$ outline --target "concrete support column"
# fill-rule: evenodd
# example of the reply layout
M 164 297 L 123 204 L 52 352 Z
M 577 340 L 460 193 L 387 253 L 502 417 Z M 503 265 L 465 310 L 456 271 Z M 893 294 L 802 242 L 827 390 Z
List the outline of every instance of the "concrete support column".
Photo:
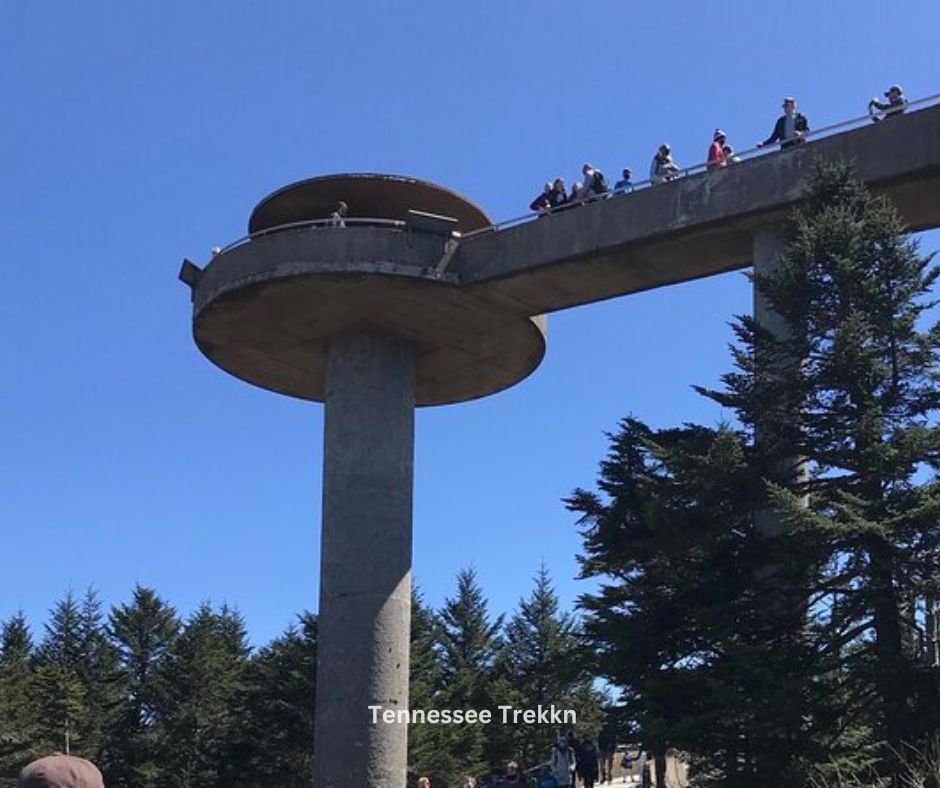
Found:
M 780 222 L 766 225 L 755 232 L 753 241 L 754 253 L 754 273 L 760 275 L 770 274 L 778 269 L 782 261 L 786 243 L 784 223 Z M 754 316 L 756 321 L 779 339 L 786 339 L 790 334 L 791 329 L 785 318 L 775 311 L 763 296 L 755 284 L 754 291 Z M 759 533 L 765 536 L 773 537 L 781 535 L 786 530 L 786 524 L 775 510 L 767 508 L 758 511 L 755 516 L 755 525 Z M 780 478 L 791 477 L 794 471 L 802 475 L 805 470 L 799 457 L 795 456 L 781 460 L 776 470 Z M 781 376 L 800 374 L 800 366 L 798 358 L 784 362 L 785 369 L 774 371 Z M 762 437 L 759 430 L 756 438 L 759 442 Z
M 330 343 L 326 383 L 324 461 L 314 782 L 315 788 L 406 788 L 407 725 L 374 723 L 368 706 L 378 704 L 390 709 L 408 708 L 415 380 L 415 350 L 412 344 L 394 337 L 363 332 L 340 336 Z

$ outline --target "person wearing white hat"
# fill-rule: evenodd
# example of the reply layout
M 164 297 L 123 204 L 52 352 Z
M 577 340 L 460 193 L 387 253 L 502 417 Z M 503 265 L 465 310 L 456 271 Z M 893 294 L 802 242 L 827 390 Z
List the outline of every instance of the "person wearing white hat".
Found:
M 720 129 L 716 129 L 713 135 L 713 141 L 708 149 L 707 162 L 707 168 L 711 170 L 725 167 L 727 163 L 724 148 L 726 140 L 726 134 Z

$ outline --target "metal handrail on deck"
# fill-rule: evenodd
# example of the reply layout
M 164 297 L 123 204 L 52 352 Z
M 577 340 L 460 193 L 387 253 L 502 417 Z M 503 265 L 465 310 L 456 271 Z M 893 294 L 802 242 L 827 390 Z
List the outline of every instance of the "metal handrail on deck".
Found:
M 610 192 L 571 202 L 545 212 L 531 212 L 493 224 L 485 228 L 469 232 L 461 236 L 461 242 L 465 242 L 489 233 L 525 223 L 534 219 L 574 209 L 582 205 L 602 200 L 623 198 L 636 191 L 659 185 L 647 179 L 633 184 L 629 192 Z M 803 137 L 804 141 L 831 136 L 836 132 L 865 124 L 871 124 L 874 119 L 871 113 L 810 131 Z M 732 167 L 750 159 L 779 152 L 780 142 L 756 146 L 734 154 L 737 161 L 730 162 L 726 165 Z M 670 182 L 686 177 L 711 171 L 706 161 L 676 171 Z M 940 102 L 940 92 L 908 103 L 903 110 L 905 114 Z M 896 111 L 886 114 L 902 114 Z
M 244 236 L 214 251 L 214 255 L 220 255 L 260 237 L 289 230 L 307 228 L 315 229 L 324 228 L 336 228 L 340 229 L 351 226 L 368 226 L 383 227 L 393 229 L 404 229 L 406 225 L 405 221 L 382 218 L 356 217 L 344 217 L 341 224 L 333 218 L 323 218 L 287 223 L 266 228 Z

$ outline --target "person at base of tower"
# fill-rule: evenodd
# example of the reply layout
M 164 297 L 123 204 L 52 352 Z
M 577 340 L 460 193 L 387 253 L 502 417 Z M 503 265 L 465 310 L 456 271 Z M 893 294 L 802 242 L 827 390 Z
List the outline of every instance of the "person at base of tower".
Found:
M 593 740 L 585 739 L 578 753 L 576 769 L 578 776 L 582 779 L 584 788 L 594 788 L 595 782 L 598 778 L 599 769 L 598 756 Z
M 598 746 L 600 766 L 600 782 L 612 782 L 612 777 L 614 756 L 616 749 L 616 738 L 612 728 L 608 725 L 603 728 L 598 737 Z
M 552 746 L 550 762 L 551 772 L 557 783 L 558 788 L 568 788 L 572 785 L 575 766 L 575 757 L 566 737 L 560 736 Z
M 20 772 L 15 788 L 104 788 L 103 778 L 100 771 L 90 762 L 82 758 L 68 755 L 57 754 L 38 759 L 29 764 Z
M 724 168 L 727 164 L 724 148 L 726 140 L 726 134 L 720 129 L 716 129 L 713 135 L 713 141 L 708 149 L 707 158 L 707 168 L 710 169 Z
M 431 788 L 430 778 L 423 776 L 418 778 L 417 784 L 417 788 Z
M 758 148 L 775 143 L 779 143 L 782 149 L 804 142 L 806 135 L 809 131 L 809 126 L 807 118 L 796 110 L 796 98 L 787 96 L 783 101 L 784 114 L 777 120 L 771 134 L 765 141 L 757 143 Z
M 524 775 L 522 774 L 516 761 L 508 761 L 506 768 L 506 774 L 499 784 L 499 788 L 514 786 L 526 786 L 528 783 Z

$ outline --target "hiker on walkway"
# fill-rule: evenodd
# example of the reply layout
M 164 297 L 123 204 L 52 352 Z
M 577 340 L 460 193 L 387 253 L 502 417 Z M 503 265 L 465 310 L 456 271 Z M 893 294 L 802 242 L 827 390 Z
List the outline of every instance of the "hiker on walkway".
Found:
M 584 191 L 581 182 L 576 182 L 572 184 L 570 195 L 568 198 L 567 203 L 572 205 L 581 203 L 584 199 Z
M 589 163 L 585 163 L 582 168 L 584 189 L 582 197 L 585 199 L 600 197 L 607 195 L 609 188 L 606 178 L 602 172 Z
M 723 151 L 726 164 L 732 164 L 739 163 L 741 160 L 731 145 L 725 144 L 723 147 Z
M 345 219 L 348 214 L 348 204 L 342 201 L 339 201 L 330 216 L 329 219 L 330 226 L 344 228 L 345 226 Z
M 557 177 L 552 185 L 552 190 L 549 196 L 551 210 L 555 210 L 565 205 L 569 200 L 566 190 L 565 182 L 561 177 Z
M 626 168 L 622 170 L 622 178 L 616 182 L 612 194 L 614 195 L 630 193 L 634 191 L 634 186 L 632 182 L 632 170 Z
M 553 186 L 551 182 L 546 182 L 542 191 L 530 204 L 529 209 L 542 215 L 547 214 L 551 207 L 551 197 Z
M 708 149 L 707 158 L 707 165 L 708 170 L 722 168 L 727 165 L 726 156 L 724 150 L 726 139 L 725 133 L 720 129 L 716 129 L 713 135 L 713 141 Z
M 898 85 L 892 85 L 883 95 L 889 100 L 886 102 L 881 102 L 876 98 L 872 98 L 868 105 L 869 114 L 873 122 L 878 122 L 890 117 L 903 114 L 907 106 L 907 101 L 903 94 L 903 89 Z
M 650 169 L 650 179 L 653 184 L 658 184 L 673 180 L 678 177 L 679 169 L 677 164 L 673 161 L 670 146 L 664 143 L 658 149 L 653 158 Z
M 796 110 L 796 98 L 787 96 L 783 101 L 784 114 L 777 120 L 770 136 L 764 141 L 757 144 L 758 149 L 770 144 L 779 143 L 782 149 L 804 142 L 806 135 L 809 131 L 809 126 L 807 118 Z

